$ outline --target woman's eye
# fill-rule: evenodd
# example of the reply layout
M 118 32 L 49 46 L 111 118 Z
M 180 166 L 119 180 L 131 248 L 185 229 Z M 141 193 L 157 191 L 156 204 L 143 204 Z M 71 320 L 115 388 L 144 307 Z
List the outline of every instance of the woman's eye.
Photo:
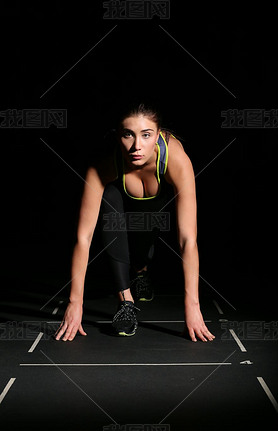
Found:
M 132 133 L 128 132 L 127 132 L 123 134 L 124 139 L 125 138 L 129 138 L 133 136 Z M 150 134 L 148 133 L 146 133 L 142 135 L 144 139 L 146 139 L 150 137 Z

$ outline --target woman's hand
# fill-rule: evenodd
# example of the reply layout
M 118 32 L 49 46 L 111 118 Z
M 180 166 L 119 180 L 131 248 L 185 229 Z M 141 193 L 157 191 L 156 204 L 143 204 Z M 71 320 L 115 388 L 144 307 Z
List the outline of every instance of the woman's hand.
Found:
M 83 309 L 82 303 L 74 303 L 70 302 L 67 307 L 64 316 L 63 320 L 55 335 L 55 339 L 58 340 L 63 336 L 62 341 L 68 341 L 66 340 L 72 341 L 76 334 L 78 330 L 81 335 L 87 335 L 83 329 L 81 324 Z
M 199 305 L 193 304 L 185 304 L 185 326 L 183 334 L 184 335 L 190 334 L 189 335 L 192 341 L 196 342 L 197 340 L 196 336 L 205 342 L 208 341 L 212 341 L 215 337 L 208 329 L 204 322 L 200 309 Z

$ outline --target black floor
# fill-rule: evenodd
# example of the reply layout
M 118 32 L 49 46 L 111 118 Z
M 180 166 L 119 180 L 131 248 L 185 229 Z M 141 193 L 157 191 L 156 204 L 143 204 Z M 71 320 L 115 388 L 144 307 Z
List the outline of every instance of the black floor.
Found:
M 51 335 L 58 326 L 65 308 L 66 298 L 59 294 L 52 299 L 50 294 L 26 289 L 20 293 L 16 290 L 5 300 L 1 321 L 0 422 L 16 430 L 25 426 L 29 429 L 102 430 L 247 430 L 274 430 L 278 427 L 277 323 L 273 312 L 249 305 L 229 302 L 212 289 L 201 288 L 201 308 L 207 325 L 216 338 L 213 342 L 193 342 L 180 336 L 183 326 L 183 295 L 175 290 L 172 295 L 157 292 L 154 300 L 150 303 L 140 303 L 139 327 L 135 337 L 116 337 L 111 333 L 110 322 L 116 308 L 116 298 L 108 292 L 95 298 L 87 297 L 84 303 L 84 327 L 88 337 L 77 336 L 73 342 L 56 341 Z

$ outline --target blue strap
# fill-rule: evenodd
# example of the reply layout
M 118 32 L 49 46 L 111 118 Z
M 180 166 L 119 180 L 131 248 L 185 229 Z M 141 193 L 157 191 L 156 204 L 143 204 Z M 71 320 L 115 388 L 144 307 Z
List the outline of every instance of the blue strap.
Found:
M 165 167 L 166 161 L 166 145 L 163 138 L 160 133 L 157 144 L 158 142 L 160 149 L 160 155 L 159 170 L 159 174 L 160 176 L 164 174 Z

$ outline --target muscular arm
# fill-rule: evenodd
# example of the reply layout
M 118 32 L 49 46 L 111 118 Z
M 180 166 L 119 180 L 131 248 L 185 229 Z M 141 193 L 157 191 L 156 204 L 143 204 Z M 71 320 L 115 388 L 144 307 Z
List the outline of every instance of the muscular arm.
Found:
M 97 223 L 101 202 L 104 190 L 106 184 L 114 179 L 114 174 L 112 166 L 113 161 L 109 159 L 98 162 L 97 167 L 90 167 L 87 172 L 85 182 L 83 194 L 81 202 L 77 232 L 77 240 L 73 252 L 71 270 L 71 288 L 70 292 L 69 303 L 65 312 L 63 321 L 58 330 L 56 336 L 57 341 L 63 336 L 63 341 L 69 340 L 72 341 L 78 331 L 83 335 L 87 335 L 81 325 L 83 305 L 84 285 L 88 262 L 89 252 L 95 228 Z
M 83 303 L 84 283 L 91 243 L 98 217 L 103 193 L 104 189 L 104 185 L 96 168 L 89 168 L 87 172 L 80 210 L 77 232 L 77 241 L 75 245 L 72 258 L 71 275 L 72 283 L 71 281 L 70 301 Z
M 190 160 L 179 141 L 172 139 L 169 143 L 168 176 L 174 188 L 176 210 L 177 230 L 178 240 L 182 262 L 184 277 L 184 295 L 185 317 L 186 329 L 191 337 L 192 341 L 197 341 L 196 336 L 203 341 L 211 340 L 215 337 L 209 331 L 205 324 L 200 310 L 198 286 L 199 284 L 199 258 L 197 242 L 197 207 L 196 200 L 195 181 L 193 168 Z

